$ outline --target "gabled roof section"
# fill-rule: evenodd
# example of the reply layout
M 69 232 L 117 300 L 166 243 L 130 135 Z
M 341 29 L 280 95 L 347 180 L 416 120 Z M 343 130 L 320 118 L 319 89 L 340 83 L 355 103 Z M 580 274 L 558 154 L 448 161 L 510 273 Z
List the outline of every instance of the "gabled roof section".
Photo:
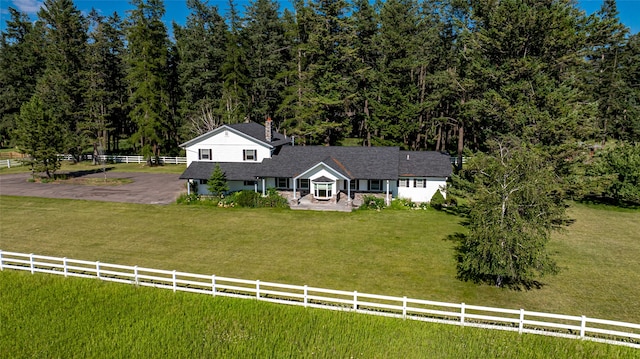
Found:
M 448 154 L 432 151 L 399 151 L 398 168 L 398 175 L 401 177 L 450 177 L 452 173 L 452 167 L 450 157 Z
M 227 180 L 242 180 L 244 181 L 255 180 L 260 171 L 261 163 L 234 162 L 220 162 L 219 164 L 221 169 L 225 174 Z M 201 161 L 194 161 L 189 166 L 181 175 L 179 179 L 209 179 L 215 168 L 217 162 Z
M 350 179 L 396 179 L 398 175 L 398 169 L 399 147 L 339 147 L 317 146 L 283 146 L 278 155 L 263 161 L 263 175 L 267 177 L 296 177 L 320 163 L 324 163 Z
M 329 165 L 328 165 L 326 161 L 324 161 L 316 164 L 295 176 L 294 179 L 297 179 L 302 177 L 315 169 L 319 167 L 324 167 L 327 171 L 331 173 L 337 177 L 343 179 L 349 179 L 349 177 L 339 170 L 337 170 Z M 321 178 L 327 178 L 323 176 L 322 176 Z
M 265 126 L 254 122 L 247 123 L 243 123 L 224 125 L 197 137 L 180 145 L 183 148 L 187 147 L 216 135 L 225 130 L 227 130 L 271 148 L 291 143 L 291 138 L 277 132 L 273 131 L 271 142 L 267 142 L 265 134 Z

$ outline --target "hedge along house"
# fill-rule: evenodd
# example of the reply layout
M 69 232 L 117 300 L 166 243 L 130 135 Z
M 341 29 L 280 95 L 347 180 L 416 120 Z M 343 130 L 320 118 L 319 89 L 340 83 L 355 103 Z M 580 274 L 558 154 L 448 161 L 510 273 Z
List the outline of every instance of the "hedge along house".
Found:
M 267 120 L 265 126 L 254 123 L 224 125 L 181 145 L 186 151 L 188 168 L 179 178 L 187 180 L 192 188 L 201 194 L 208 194 L 207 183 L 217 163 L 225 173 L 230 191 L 251 190 L 265 194 L 268 188 L 274 188 L 289 199 L 292 206 L 298 205 L 302 201 L 318 203 L 343 203 L 347 205 L 359 205 L 364 195 L 371 194 L 385 198 L 387 205 L 392 198 L 407 198 L 414 202 L 428 202 L 436 191 L 441 190 L 443 194 L 447 178 L 451 175 L 452 169 L 449 156 L 436 152 L 402 151 L 397 147 L 341 147 L 319 146 L 294 146 L 293 139 L 271 130 L 271 121 Z

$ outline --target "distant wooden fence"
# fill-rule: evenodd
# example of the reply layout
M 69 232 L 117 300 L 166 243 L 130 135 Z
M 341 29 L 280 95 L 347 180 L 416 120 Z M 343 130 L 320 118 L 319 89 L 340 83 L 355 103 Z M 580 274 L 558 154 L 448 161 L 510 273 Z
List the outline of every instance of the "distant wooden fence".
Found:
M 231 278 L 156 269 L 12 252 L 0 251 L 0 270 L 10 269 L 78 277 L 97 278 L 101 280 L 204 294 L 241 298 L 253 298 L 261 301 L 323 309 L 352 311 L 360 313 L 422 321 L 518 332 L 587 340 L 636 348 L 640 349 L 640 324 L 630 323 L 577 316 L 555 314 L 540 312 L 450 303 L 362 293 L 303 286 Z

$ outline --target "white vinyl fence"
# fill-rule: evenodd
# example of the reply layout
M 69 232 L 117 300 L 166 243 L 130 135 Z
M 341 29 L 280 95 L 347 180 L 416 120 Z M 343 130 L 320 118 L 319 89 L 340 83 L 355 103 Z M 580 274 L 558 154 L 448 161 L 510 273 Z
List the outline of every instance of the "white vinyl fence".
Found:
M 0 251 L 0 270 L 10 269 L 78 277 L 97 278 L 101 280 L 203 294 L 242 298 L 249 298 L 276 303 L 334 310 L 345 310 L 374 315 L 465 326 L 580 339 L 626 346 L 640 349 L 640 324 L 630 323 L 577 316 L 555 314 L 531 311 L 488 307 L 388 296 L 319 288 L 231 278 L 139 267 L 12 252 Z
M 0 168 L 8 168 L 20 166 L 23 164 L 21 160 L 15 159 L 4 159 L 0 160 Z
M 115 163 L 145 163 L 146 161 L 145 156 L 127 156 L 105 155 L 97 156 L 98 160 L 102 162 Z M 159 160 L 161 164 L 186 164 L 187 162 L 186 157 L 174 157 L 160 156 Z M 62 160 L 72 161 L 74 156 L 68 155 L 59 155 L 58 157 Z M 89 160 L 93 159 L 93 155 L 84 155 L 83 159 Z M 155 161 L 155 157 L 153 160 Z

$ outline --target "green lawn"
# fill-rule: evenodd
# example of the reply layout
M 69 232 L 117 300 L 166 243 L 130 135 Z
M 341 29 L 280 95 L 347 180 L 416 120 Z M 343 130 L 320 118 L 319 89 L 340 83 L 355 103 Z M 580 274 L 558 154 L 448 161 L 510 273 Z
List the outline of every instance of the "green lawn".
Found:
M 279 305 L 249 300 L 225 298 L 155 289 L 83 279 L 5 270 L 0 275 L 0 357 L 13 358 L 112 358 L 382 358 L 637 358 L 637 349 L 577 340 L 461 327 L 370 316 L 347 312 L 337 312 Z
M 350 214 L 266 209 L 224 209 L 174 205 L 161 206 L 1 196 L 0 201 L 0 249 L 122 264 L 293 284 L 451 302 L 579 315 L 640 323 L 640 260 L 640 211 L 616 211 L 576 204 L 568 214 L 577 221 L 564 233 L 555 236 L 550 246 L 563 270 L 558 276 L 545 278 L 546 286 L 539 290 L 518 292 L 460 282 L 455 279 L 454 244 L 444 239 L 448 234 L 463 230 L 458 217 L 437 211 L 359 211 Z

